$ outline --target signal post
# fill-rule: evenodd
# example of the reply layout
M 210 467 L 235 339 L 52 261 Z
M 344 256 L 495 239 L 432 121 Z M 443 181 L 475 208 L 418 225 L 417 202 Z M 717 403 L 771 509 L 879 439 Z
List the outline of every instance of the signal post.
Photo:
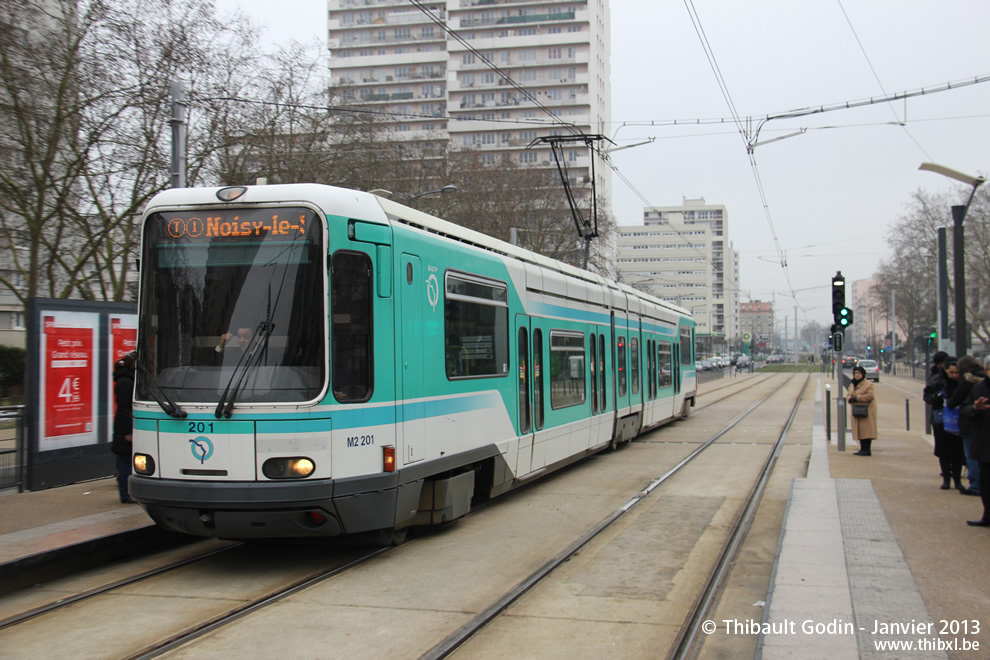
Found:
M 836 398 L 837 412 L 837 447 L 839 451 L 845 451 L 845 439 L 847 404 L 843 387 L 843 372 L 842 357 L 844 349 L 844 329 L 853 323 L 853 310 L 845 305 L 845 280 L 840 270 L 832 279 L 832 294 L 833 324 L 831 328 L 831 335 L 833 351 L 835 356 L 835 376 L 837 383 L 837 394 Z

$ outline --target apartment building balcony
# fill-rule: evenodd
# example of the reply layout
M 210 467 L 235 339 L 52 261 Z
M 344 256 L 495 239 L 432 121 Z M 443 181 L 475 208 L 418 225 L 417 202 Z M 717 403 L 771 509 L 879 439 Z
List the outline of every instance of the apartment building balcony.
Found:
M 377 35 L 378 30 L 363 31 L 363 34 L 369 34 L 371 38 L 361 39 L 362 31 L 351 28 L 345 27 L 340 30 L 330 32 L 328 43 L 330 48 L 345 49 L 377 48 L 383 46 L 410 45 L 421 45 L 433 43 L 442 44 L 447 41 L 437 36 L 423 37 L 418 34 L 405 35 L 396 37 L 392 33 L 381 36 Z M 438 49 L 429 52 L 445 52 Z
M 497 6 L 501 7 L 516 6 L 523 6 L 535 4 L 544 4 L 546 0 L 460 0 L 459 5 L 460 8 L 469 8 L 481 6 Z
M 414 94 L 411 92 L 400 92 L 398 93 L 376 93 L 358 97 L 358 100 L 365 102 L 389 101 L 404 100 L 410 100 L 414 99 Z
M 335 84 L 361 87 L 368 85 L 397 84 L 404 84 L 428 82 L 433 80 L 441 81 L 446 77 L 444 73 L 417 74 L 401 77 L 396 77 L 392 75 L 383 75 L 360 77 L 357 70 L 343 70 L 338 67 L 333 69 L 338 74 L 334 80 Z
M 459 19 L 459 25 L 461 29 L 466 29 L 490 26 L 498 26 L 553 22 L 558 21 L 569 21 L 574 20 L 577 12 L 562 12 L 539 14 L 529 14 L 499 17 L 468 17 Z
M 363 7 L 373 7 L 379 10 L 394 7 L 408 8 L 408 4 L 407 0 L 330 0 L 329 7 L 329 11 L 344 11 L 357 9 Z
M 403 1 L 390 6 L 378 3 L 374 5 L 376 12 L 391 8 L 400 10 L 387 13 L 383 16 L 370 16 L 370 12 L 366 12 L 369 16 L 361 16 L 360 10 L 363 5 L 348 6 L 337 8 L 330 7 L 330 24 L 340 25 L 342 29 L 351 29 L 365 27 L 377 27 L 389 25 L 434 25 L 433 21 L 423 12 L 417 9 L 410 10 L 407 2 Z M 351 15 L 346 24 L 342 22 L 344 13 Z M 441 19 L 446 19 L 446 13 L 442 8 L 439 15 Z

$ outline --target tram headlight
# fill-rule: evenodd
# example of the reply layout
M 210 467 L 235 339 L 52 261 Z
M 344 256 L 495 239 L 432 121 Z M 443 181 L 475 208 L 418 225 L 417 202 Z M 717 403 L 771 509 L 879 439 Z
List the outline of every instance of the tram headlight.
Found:
M 294 457 L 292 458 L 272 458 L 265 461 L 262 468 L 263 474 L 270 479 L 284 479 L 305 478 L 311 475 L 315 470 L 315 462 L 309 458 L 303 457 Z
M 152 456 L 146 454 L 136 453 L 133 457 L 133 467 L 135 472 L 141 475 L 152 475 L 155 471 L 155 462 Z

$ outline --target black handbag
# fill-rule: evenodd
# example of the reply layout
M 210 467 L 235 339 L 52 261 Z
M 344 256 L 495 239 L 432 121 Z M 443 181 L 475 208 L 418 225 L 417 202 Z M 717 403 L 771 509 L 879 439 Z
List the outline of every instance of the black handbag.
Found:
M 868 417 L 869 413 L 869 405 L 867 404 L 854 403 L 851 407 L 852 409 L 852 416 L 862 418 Z

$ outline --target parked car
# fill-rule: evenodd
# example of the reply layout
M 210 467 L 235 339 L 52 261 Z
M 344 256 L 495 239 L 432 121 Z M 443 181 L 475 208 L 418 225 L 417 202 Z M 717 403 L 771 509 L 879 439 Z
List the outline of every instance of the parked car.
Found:
M 701 362 L 703 371 L 707 371 L 713 369 L 714 369 L 714 365 L 711 359 L 703 359 Z
M 695 364 L 695 368 L 696 372 L 701 372 L 705 370 L 701 361 L 696 361 Z
M 867 379 L 872 381 L 879 382 L 880 369 L 878 364 L 875 360 L 869 359 L 862 359 L 857 362 L 856 366 L 863 368 L 865 370 Z

